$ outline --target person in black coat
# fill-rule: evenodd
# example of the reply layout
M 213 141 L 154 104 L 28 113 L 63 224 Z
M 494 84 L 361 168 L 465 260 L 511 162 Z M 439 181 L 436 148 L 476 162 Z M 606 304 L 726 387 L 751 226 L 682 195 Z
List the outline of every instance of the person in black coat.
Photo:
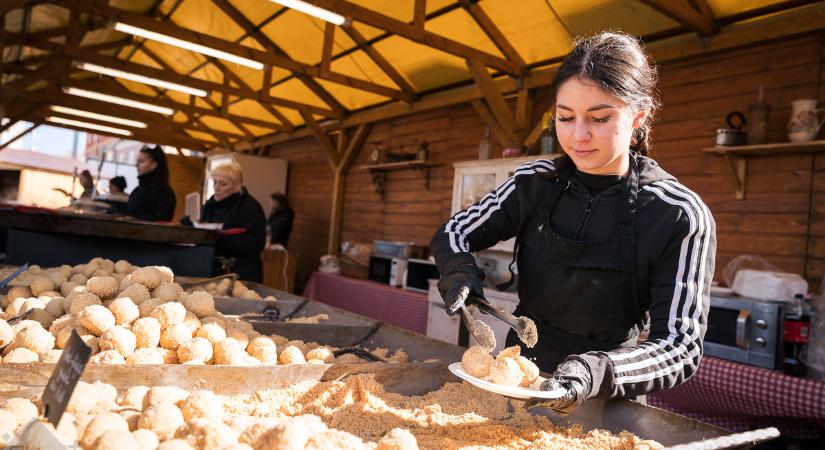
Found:
M 283 193 L 272 193 L 270 200 L 270 214 L 267 221 L 270 231 L 270 244 L 274 245 L 279 244 L 286 248 L 291 233 L 295 215 L 293 210 L 290 206 L 288 198 Z
M 169 183 L 169 173 L 165 154 L 159 146 L 153 147 L 143 147 L 140 151 L 136 162 L 139 184 L 130 195 L 127 210 L 128 215 L 139 220 L 154 221 L 171 221 L 176 207 L 176 196 Z
M 224 231 L 233 230 L 219 237 L 215 245 L 216 258 L 213 267 L 213 274 L 218 275 L 229 272 L 236 272 L 242 280 L 262 282 L 263 276 L 261 254 L 266 244 L 266 219 L 260 203 L 243 188 L 243 176 L 241 167 L 236 162 L 219 166 L 211 171 L 215 193 L 203 206 L 200 222 L 221 223 Z M 182 222 L 191 223 L 187 216 Z

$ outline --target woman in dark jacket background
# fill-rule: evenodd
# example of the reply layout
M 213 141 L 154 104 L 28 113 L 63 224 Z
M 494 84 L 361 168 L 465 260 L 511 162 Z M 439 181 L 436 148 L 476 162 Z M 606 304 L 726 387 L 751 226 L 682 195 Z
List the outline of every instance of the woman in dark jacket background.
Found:
M 220 165 L 211 171 L 215 193 L 203 206 L 200 222 L 223 223 L 222 229 L 234 231 L 220 236 L 216 243 L 216 257 L 213 266 L 214 275 L 219 275 L 229 271 L 238 273 L 241 279 L 259 282 L 263 279 L 261 254 L 266 244 L 266 220 L 261 204 L 243 188 L 243 176 L 241 166 L 236 163 Z
M 149 221 L 171 221 L 176 207 L 176 196 L 169 183 L 169 172 L 165 154 L 159 146 L 143 147 L 140 151 L 136 162 L 139 184 L 130 194 L 127 211 L 128 215 L 137 219 Z

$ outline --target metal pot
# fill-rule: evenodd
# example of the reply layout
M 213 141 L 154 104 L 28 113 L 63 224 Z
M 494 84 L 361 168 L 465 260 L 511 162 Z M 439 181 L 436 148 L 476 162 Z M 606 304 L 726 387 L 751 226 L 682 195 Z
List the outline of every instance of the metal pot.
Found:
M 723 128 L 717 129 L 717 134 L 715 144 L 717 146 L 736 146 L 745 145 L 747 142 L 747 133 L 741 129 L 747 123 L 743 113 L 738 111 L 731 111 L 726 117 L 726 122 L 730 128 Z M 733 118 L 738 118 L 739 121 L 738 125 L 734 125 Z

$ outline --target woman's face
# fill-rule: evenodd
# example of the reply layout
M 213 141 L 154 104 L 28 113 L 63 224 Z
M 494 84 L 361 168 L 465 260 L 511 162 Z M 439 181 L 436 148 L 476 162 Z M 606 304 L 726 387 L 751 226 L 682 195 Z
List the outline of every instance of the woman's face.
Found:
M 213 183 L 215 194 L 215 199 L 219 201 L 224 199 L 233 193 L 238 192 L 240 187 L 234 181 L 227 177 L 220 175 L 213 175 Z
M 144 175 L 153 172 L 157 167 L 157 163 L 148 153 L 141 151 L 138 154 L 136 162 L 136 167 L 138 175 Z
M 590 81 L 571 78 L 562 84 L 557 92 L 555 123 L 557 137 L 564 151 L 573 161 L 578 169 L 583 172 L 598 175 L 624 175 L 629 167 L 629 148 L 633 131 L 644 123 L 647 111 L 634 112 L 631 107 L 619 99 L 609 94 Z

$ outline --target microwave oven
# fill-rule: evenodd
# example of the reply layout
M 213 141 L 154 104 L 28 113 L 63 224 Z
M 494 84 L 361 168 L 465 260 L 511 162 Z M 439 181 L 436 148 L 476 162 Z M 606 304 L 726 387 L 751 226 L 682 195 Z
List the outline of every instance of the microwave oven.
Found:
M 402 286 L 407 265 L 407 260 L 403 258 L 396 258 L 376 255 L 372 255 L 369 260 L 368 273 L 368 279 L 381 283 L 399 287 Z
M 407 262 L 406 272 L 404 278 L 404 288 L 425 293 L 429 291 L 429 279 L 439 279 L 439 273 L 434 262 L 428 260 L 411 258 Z
M 729 295 L 711 295 L 707 330 L 704 341 L 704 353 L 711 356 L 770 369 L 781 369 L 783 354 L 783 331 L 786 303 L 779 301 L 767 301 Z

